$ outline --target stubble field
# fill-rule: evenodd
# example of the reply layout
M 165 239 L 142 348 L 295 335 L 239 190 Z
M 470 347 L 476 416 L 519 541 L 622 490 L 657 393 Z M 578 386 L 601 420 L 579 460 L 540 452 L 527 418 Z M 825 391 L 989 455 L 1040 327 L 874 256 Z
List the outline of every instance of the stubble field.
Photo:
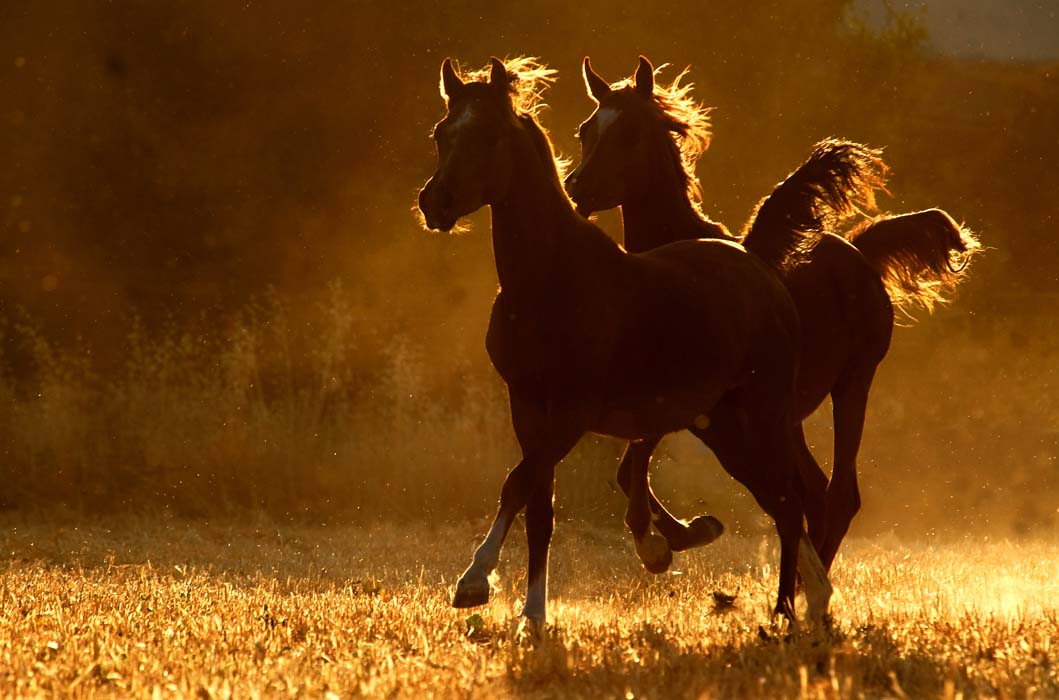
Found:
M 836 632 L 827 636 L 805 633 L 762 640 L 758 626 L 768 625 L 777 565 L 774 537 L 727 536 L 703 550 L 678 556 L 672 573 L 656 578 L 642 571 L 623 532 L 560 521 L 553 544 L 550 624 L 541 638 L 526 633 L 516 618 L 524 582 L 525 540 L 519 525 L 512 530 L 490 605 L 475 611 L 456 611 L 448 606 L 454 582 L 486 524 L 294 527 L 267 521 L 234 525 L 129 518 L 94 522 L 6 518 L 1 522 L 3 562 L 0 572 L 0 697 L 150 697 L 623 698 L 1059 698 L 1059 672 L 1054 659 L 1059 630 L 1059 547 L 1054 541 L 994 542 L 982 536 L 958 542 L 902 543 L 892 538 L 850 541 L 834 570 Z M 715 598 L 714 591 L 737 596 L 731 606 Z

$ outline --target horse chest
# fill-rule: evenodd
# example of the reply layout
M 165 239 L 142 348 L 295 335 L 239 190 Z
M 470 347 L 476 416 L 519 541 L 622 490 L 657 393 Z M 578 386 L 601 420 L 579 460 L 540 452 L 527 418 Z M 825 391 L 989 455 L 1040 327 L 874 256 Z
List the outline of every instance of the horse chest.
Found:
M 590 380 L 593 368 L 602 362 L 597 357 L 603 350 L 591 337 L 577 332 L 576 309 L 554 310 L 543 308 L 519 308 L 499 296 L 494 304 L 486 341 L 488 354 L 496 370 L 509 385 L 532 388 L 552 394 L 571 391 Z

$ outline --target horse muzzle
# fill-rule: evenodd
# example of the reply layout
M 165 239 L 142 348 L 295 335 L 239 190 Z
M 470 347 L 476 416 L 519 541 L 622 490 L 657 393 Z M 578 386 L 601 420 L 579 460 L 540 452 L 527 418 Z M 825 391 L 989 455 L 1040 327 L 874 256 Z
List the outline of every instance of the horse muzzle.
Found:
M 432 178 L 419 193 L 418 202 L 419 208 L 424 217 L 428 229 L 445 232 L 450 231 L 455 225 L 458 217 L 455 213 L 452 196 L 443 188 L 436 185 Z
M 592 206 L 583 183 L 579 178 L 579 169 L 576 169 L 564 179 L 564 188 L 570 198 L 574 203 L 576 212 L 584 218 L 588 218 L 595 210 Z

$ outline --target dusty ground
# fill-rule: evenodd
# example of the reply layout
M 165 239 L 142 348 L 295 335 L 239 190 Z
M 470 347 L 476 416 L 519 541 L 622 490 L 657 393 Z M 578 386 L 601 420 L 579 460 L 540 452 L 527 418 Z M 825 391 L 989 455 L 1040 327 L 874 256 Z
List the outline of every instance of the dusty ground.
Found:
M 515 526 L 502 562 L 492 603 L 477 611 L 456 611 L 448 606 L 453 584 L 485 526 L 292 527 L 268 522 L 234 525 L 143 519 L 88 523 L 59 517 L 7 518 L 0 521 L 0 697 L 423 697 L 634 698 L 1059 697 L 1059 677 L 1054 648 L 1059 638 L 1059 545 L 1055 542 L 993 542 L 981 539 L 908 545 L 892 540 L 850 541 L 834 570 L 836 634 L 826 638 L 804 634 L 785 641 L 761 641 L 758 626 L 769 622 L 777 563 L 774 538 L 725 537 L 707 549 L 678 556 L 673 573 L 657 578 L 642 572 L 622 532 L 560 522 L 554 542 L 550 625 L 543 638 L 534 640 L 519 630 L 517 617 L 526 557 L 522 530 Z M 718 606 L 713 591 L 737 595 L 733 606 Z

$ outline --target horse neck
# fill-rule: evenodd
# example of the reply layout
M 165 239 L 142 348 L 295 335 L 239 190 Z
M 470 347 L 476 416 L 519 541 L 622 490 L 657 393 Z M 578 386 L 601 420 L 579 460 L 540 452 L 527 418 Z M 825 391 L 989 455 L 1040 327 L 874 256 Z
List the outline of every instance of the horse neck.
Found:
M 643 178 L 638 192 L 622 205 L 625 249 L 632 253 L 640 252 L 679 240 L 698 238 L 731 238 L 724 227 L 705 218 L 691 202 L 685 174 L 676 154 L 671 152 L 670 138 L 667 134 L 659 137 L 658 148 L 653 149 L 657 156 Z
M 562 189 L 551 153 L 542 153 L 540 147 L 533 143 L 533 136 L 523 129 L 513 141 L 513 168 L 507 195 L 491 205 L 494 255 L 501 289 L 512 300 L 523 299 L 539 305 L 562 282 L 564 270 L 585 270 L 599 263 L 606 247 L 617 251 L 617 246 L 604 234 L 589 226 L 577 215 Z

